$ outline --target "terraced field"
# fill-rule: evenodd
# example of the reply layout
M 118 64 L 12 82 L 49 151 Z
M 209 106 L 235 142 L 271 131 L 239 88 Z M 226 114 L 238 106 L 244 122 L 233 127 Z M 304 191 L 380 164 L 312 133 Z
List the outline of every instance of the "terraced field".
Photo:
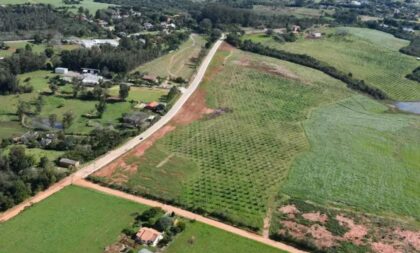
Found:
M 255 40 L 272 47 L 300 54 L 307 54 L 327 63 L 346 73 L 352 73 L 353 77 L 365 80 L 367 84 L 380 88 L 388 94 L 392 99 L 405 101 L 414 100 L 420 100 L 420 87 L 418 83 L 404 77 L 419 65 L 414 57 L 405 55 L 397 51 L 400 47 L 409 43 L 403 40 L 397 39 L 387 34 L 373 30 L 366 29 L 344 28 L 333 28 L 325 30 L 327 36 L 317 40 L 301 38 L 297 42 L 281 44 L 270 38 L 263 35 L 246 35 L 245 38 Z M 336 31 L 347 31 L 348 35 L 337 35 Z
M 173 122 L 170 127 L 175 129 L 157 142 L 141 156 L 142 152 L 133 153 L 125 158 L 123 162 L 116 164 L 113 173 L 107 175 L 108 181 L 126 186 L 142 194 L 148 194 L 174 201 L 181 205 L 210 212 L 214 215 L 228 217 L 230 220 L 260 229 L 268 207 L 287 175 L 289 167 L 295 155 L 307 149 L 307 142 L 301 123 L 306 117 L 311 108 L 347 97 L 351 92 L 341 83 L 317 71 L 286 62 L 250 54 L 224 49 L 217 54 L 198 93 L 204 95 L 207 103 L 202 109 L 208 113 L 202 119 L 189 124 Z M 192 107 L 200 109 L 201 98 L 193 102 Z

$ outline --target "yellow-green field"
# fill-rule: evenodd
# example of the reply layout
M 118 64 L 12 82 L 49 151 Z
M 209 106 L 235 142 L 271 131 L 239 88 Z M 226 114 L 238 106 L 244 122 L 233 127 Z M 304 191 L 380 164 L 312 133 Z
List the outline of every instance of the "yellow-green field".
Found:
M 195 66 L 192 59 L 198 56 L 202 47 L 204 46 L 205 42 L 204 38 L 196 34 L 192 34 L 191 38 L 187 41 L 181 45 L 179 49 L 164 56 L 154 60 L 141 66 L 134 70 L 151 74 L 162 77 L 172 76 L 176 77 L 180 76 L 187 80 L 191 77 L 195 70 Z
M 251 39 L 269 46 L 275 48 L 299 54 L 306 54 L 337 68 L 346 73 L 352 73 L 353 77 L 364 80 L 367 84 L 382 89 L 391 99 L 404 101 L 415 100 L 420 100 L 420 85 L 416 82 L 404 77 L 419 65 L 414 57 L 402 54 L 397 49 L 408 44 L 408 41 L 395 38 L 391 35 L 379 31 L 359 28 L 333 28 L 323 30 L 328 34 L 320 39 L 308 39 L 301 37 L 298 41 L 290 43 L 278 43 L 271 38 L 264 35 L 245 35 L 244 39 Z M 343 34 L 348 35 L 338 35 L 337 32 Z

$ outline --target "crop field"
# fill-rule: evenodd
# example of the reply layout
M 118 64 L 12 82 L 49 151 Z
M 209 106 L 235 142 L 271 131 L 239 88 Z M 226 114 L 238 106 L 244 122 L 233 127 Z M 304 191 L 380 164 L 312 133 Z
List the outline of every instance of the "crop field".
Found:
M 120 173 L 118 183 L 128 186 L 134 190 L 172 200 L 183 206 L 203 209 L 207 211 L 227 216 L 231 219 L 253 227 L 260 228 L 269 204 L 278 191 L 281 184 L 286 178 L 290 164 L 295 155 L 307 149 L 307 142 L 300 122 L 305 120 L 310 109 L 320 104 L 327 103 L 349 96 L 351 92 L 341 83 L 317 71 L 290 63 L 246 53 L 235 50 L 231 51 L 221 50 L 217 54 L 207 73 L 206 81 L 202 85 L 200 91 L 206 95 L 207 107 L 223 111 L 219 114 L 211 114 L 188 125 L 174 125 L 176 129 L 157 141 L 142 157 L 135 154 L 124 159 L 124 163 L 133 170 L 121 167 L 108 177 L 109 181 L 116 183 L 113 177 Z
M 22 84 L 27 78 L 31 78 L 27 83 L 31 84 L 34 88 L 34 92 L 26 94 L 12 95 L 1 96 L 0 105 L 1 105 L 0 114 L 0 123 L 3 127 L 0 136 L 7 137 L 21 133 L 25 130 L 21 127 L 13 128 L 18 124 L 16 111 L 19 100 L 26 101 L 32 101 L 37 98 L 38 94 L 47 93 L 47 95 L 43 96 L 44 104 L 40 116 L 47 117 L 51 114 L 55 114 L 60 118 L 65 112 L 72 111 L 75 117 L 74 122 L 68 131 L 78 133 L 86 133 L 93 129 L 89 119 L 83 117 L 83 114 L 87 114 L 95 109 L 95 105 L 98 101 L 88 101 L 71 98 L 66 92 L 71 91 L 71 85 L 61 86 L 57 95 L 48 95 L 49 90 L 48 83 L 48 79 L 56 75 L 48 71 L 36 71 L 17 76 Z M 103 124 L 113 124 L 118 123 L 118 119 L 125 113 L 131 111 L 132 107 L 129 101 L 133 100 L 146 102 L 157 101 L 163 96 L 167 94 L 167 90 L 161 89 L 155 89 L 139 87 L 131 87 L 129 96 L 126 102 L 109 103 L 106 110 L 101 119 L 93 119 L 93 121 Z M 109 91 L 109 95 L 118 95 L 118 87 L 112 87 Z
M 116 240 L 122 229 L 131 223 L 133 219 L 132 213 L 145 211 L 147 207 L 111 196 L 74 186 L 70 186 L 66 188 L 32 207 L 13 219 L 0 224 L 0 252 L 6 252 L 25 253 L 29 252 L 38 253 L 66 253 L 81 252 L 98 253 L 103 252 L 103 248 Z
M 263 43 L 269 46 L 295 53 L 310 55 L 333 66 L 346 73 L 352 73 L 353 77 L 364 80 L 368 84 L 380 88 L 389 95 L 391 99 L 405 101 L 416 100 L 420 100 L 420 87 L 417 83 L 404 77 L 419 65 L 414 57 L 405 55 L 397 51 L 399 47 L 407 44 L 409 42 L 398 39 L 384 33 L 367 29 L 360 29 L 338 28 L 326 30 L 327 36 L 317 40 L 301 38 L 297 42 L 281 44 L 268 37 L 261 35 L 246 35 L 245 38 L 255 40 Z M 335 31 L 348 31 L 348 35 L 338 35 Z
M 188 222 L 186 228 L 186 230 L 176 237 L 174 241 L 165 249 L 164 253 L 206 253 L 210 252 L 227 253 L 237 252 L 244 253 L 280 253 L 285 252 L 266 245 L 250 240 L 244 238 L 209 226 L 198 222 Z M 194 240 L 190 241 L 192 237 Z
M 162 77 L 171 76 L 177 77 L 180 76 L 187 80 L 190 79 L 195 70 L 195 65 L 192 59 L 197 57 L 205 43 L 204 38 L 196 34 L 192 34 L 192 37 L 187 41 L 181 45 L 179 49 L 168 54 L 143 65 L 137 68 L 135 71 L 145 72 L 151 74 Z
M 68 7 L 74 10 L 75 12 L 81 6 L 86 9 L 88 9 L 91 14 L 95 14 L 95 12 L 99 9 L 104 9 L 111 5 L 109 5 L 109 4 L 96 2 L 93 0 L 83 0 L 81 4 L 68 5 L 64 4 L 62 0 L 0 0 L 0 4 L 23 4 L 27 3 L 38 4 L 42 3 L 45 4 L 49 4 L 53 5 L 57 7 Z
M 310 200 L 319 203 L 350 207 L 364 212 L 403 217 L 409 217 L 420 221 L 420 201 L 418 197 L 420 193 L 420 137 L 420 117 L 411 115 L 387 113 L 388 107 L 362 96 L 355 96 L 341 102 L 318 109 L 312 112 L 310 119 L 305 122 L 304 127 L 311 146 L 310 150 L 298 157 L 293 165 L 286 183 L 283 192 L 294 197 Z

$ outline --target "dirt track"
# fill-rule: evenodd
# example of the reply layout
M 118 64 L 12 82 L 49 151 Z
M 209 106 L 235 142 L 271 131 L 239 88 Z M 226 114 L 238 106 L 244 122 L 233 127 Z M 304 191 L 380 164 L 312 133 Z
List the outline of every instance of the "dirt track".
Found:
M 232 226 L 185 210 L 158 202 L 140 197 L 116 190 L 101 186 L 87 181 L 83 179 L 74 182 L 75 185 L 91 189 L 98 191 L 121 198 L 125 199 L 145 205 L 155 207 L 159 207 L 168 212 L 173 212 L 180 216 L 191 220 L 195 220 L 206 224 L 240 236 L 283 250 L 293 253 L 303 253 L 306 251 L 302 251 L 295 248 L 287 245 L 264 237 L 260 235 L 249 232 Z

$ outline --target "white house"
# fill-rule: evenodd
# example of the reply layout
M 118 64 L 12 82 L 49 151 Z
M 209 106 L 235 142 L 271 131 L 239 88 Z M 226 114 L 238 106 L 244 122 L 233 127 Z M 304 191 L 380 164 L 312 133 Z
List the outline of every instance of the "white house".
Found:
M 103 80 L 103 77 L 99 75 L 91 74 L 83 74 L 82 84 L 85 86 L 93 86 L 100 83 L 101 80 Z
M 351 5 L 356 6 L 360 6 L 363 4 L 361 2 L 357 1 L 351 1 Z
M 108 44 L 114 47 L 117 47 L 119 44 L 119 40 L 115 39 L 94 39 L 92 40 L 81 40 L 80 43 L 83 47 L 87 48 L 91 48 L 95 46 L 99 46 L 101 45 Z
M 67 74 L 68 72 L 68 68 L 58 67 L 56 68 L 55 69 L 55 73 L 58 74 Z

